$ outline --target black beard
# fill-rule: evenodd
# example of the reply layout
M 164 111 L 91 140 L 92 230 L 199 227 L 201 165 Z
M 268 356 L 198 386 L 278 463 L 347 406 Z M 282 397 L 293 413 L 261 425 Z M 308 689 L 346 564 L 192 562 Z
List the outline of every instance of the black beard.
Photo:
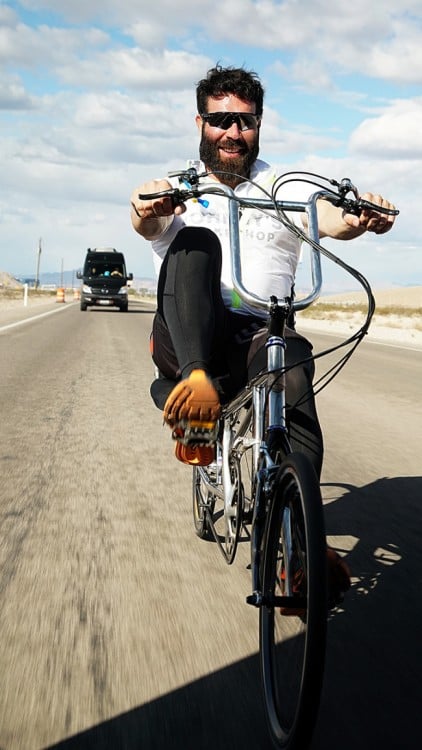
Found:
M 257 131 L 257 136 L 253 146 L 249 149 L 247 145 L 242 142 L 242 147 L 245 151 L 234 158 L 226 161 L 221 158 L 218 143 L 209 140 L 204 133 L 203 128 L 199 150 L 200 157 L 208 172 L 215 174 L 219 181 L 233 188 L 249 176 L 251 166 L 257 158 L 259 151 L 259 136 Z M 239 145 L 239 141 L 228 137 L 225 142 L 228 147 L 232 144 Z

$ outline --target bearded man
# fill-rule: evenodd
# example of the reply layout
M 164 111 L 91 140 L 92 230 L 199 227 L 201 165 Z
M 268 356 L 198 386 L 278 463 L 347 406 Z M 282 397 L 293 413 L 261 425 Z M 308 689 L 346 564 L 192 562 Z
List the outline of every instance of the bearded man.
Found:
M 131 198 L 131 218 L 134 230 L 152 243 L 153 256 L 158 275 L 158 302 L 152 330 L 152 357 L 161 376 L 151 385 L 151 395 L 177 439 L 177 423 L 191 420 L 213 424 L 218 419 L 221 405 L 235 395 L 249 379 L 266 365 L 265 341 L 267 334 L 263 313 L 241 302 L 232 285 L 227 198 L 211 194 L 206 201 L 190 201 L 185 205 L 174 206 L 170 196 L 141 201 L 138 194 L 149 194 L 167 190 L 172 184 L 167 180 L 153 180 L 135 188 Z M 196 91 L 197 107 L 196 123 L 201 135 L 198 172 L 206 172 L 205 181 L 213 180 L 229 186 L 239 195 L 262 197 L 261 187 L 270 192 L 277 175 L 273 168 L 258 158 L 260 129 L 262 124 L 264 91 L 257 74 L 242 68 L 216 66 L 198 83 Z M 300 250 L 301 241 L 276 219 L 255 209 L 246 209 L 240 219 L 242 283 L 249 292 L 268 300 L 273 294 L 279 299 L 291 296 Z M 323 455 L 323 441 L 312 392 L 314 369 L 311 343 L 292 328 L 288 328 L 286 390 L 289 432 L 292 449 L 306 454 L 320 477 Z M 394 216 L 386 216 L 375 210 L 363 211 L 359 217 L 344 212 L 321 199 L 318 203 L 319 234 L 341 240 L 356 238 L 367 231 L 382 234 L 392 227 Z M 196 446 L 194 451 L 176 441 L 176 457 L 183 462 L 205 465 L 213 461 L 213 450 L 206 446 Z M 309 187 L 303 186 L 293 195 L 289 185 L 289 200 L 308 200 Z M 394 207 L 379 195 L 365 193 L 362 197 L 385 208 Z M 306 214 L 292 213 L 290 218 L 302 228 L 306 226 Z

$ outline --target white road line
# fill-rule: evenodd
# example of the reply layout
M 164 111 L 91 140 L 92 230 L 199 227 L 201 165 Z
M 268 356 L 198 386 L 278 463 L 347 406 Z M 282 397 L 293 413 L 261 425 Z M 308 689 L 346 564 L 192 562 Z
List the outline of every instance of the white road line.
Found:
M 35 315 L 13 323 L 2 326 L 0 326 L 0 333 L 14 328 L 36 320 L 50 315 L 64 310 L 67 307 L 61 307 L 42 313 Z

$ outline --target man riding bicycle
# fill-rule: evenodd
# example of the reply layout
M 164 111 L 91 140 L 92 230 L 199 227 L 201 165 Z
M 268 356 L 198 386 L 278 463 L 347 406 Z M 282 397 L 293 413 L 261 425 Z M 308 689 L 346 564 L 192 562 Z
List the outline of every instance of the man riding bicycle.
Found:
M 152 335 L 152 356 L 161 376 L 151 385 L 151 394 L 176 438 L 176 458 L 186 463 L 207 464 L 213 460 L 213 450 L 206 446 L 195 446 L 194 450 L 177 441 L 178 429 L 186 421 L 212 426 L 219 417 L 221 405 L 235 395 L 250 377 L 265 366 L 265 322 L 258 312 L 241 304 L 232 287 L 226 198 L 219 196 L 175 206 L 169 196 L 140 201 L 139 194 L 163 191 L 172 186 L 167 179 L 149 181 L 135 189 L 131 197 L 131 218 L 134 229 L 152 244 L 154 263 L 159 274 L 156 312 Z M 242 68 L 216 66 L 198 83 L 196 91 L 197 107 L 196 124 L 201 136 L 199 151 L 201 162 L 198 171 L 207 173 L 207 178 L 230 186 L 237 194 L 261 196 L 254 183 L 270 191 L 276 175 L 272 168 L 258 158 L 260 129 L 262 124 L 264 91 L 257 75 Z M 242 257 L 242 279 L 247 290 L 267 299 L 274 294 L 279 300 L 292 294 L 301 241 L 269 215 L 250 210 L 241 217 Z M 311 357 L 312 344 L 295 330 L 288 327 L 286 390 L 288 404 L 296 404 L 305 392 L 308 397 L 288 411 L 291 449 L 307 453 L 319 477 L 322 467 L 323 441 L 312 391 L 314 369 Z M 367 231 L 382 234 L 391 229 L 395 217 L 365 209 L 358 218 L 320 199 L 318 203 L 318 223 L 320 235 L 342 240 L 355 238 Z M 363 197 L 385 208 L 394 207 L 379 195 L 367 193 Z M 306 229 L 306 214 L 293 214 L 292 219 Z M 303 186 L 300 199 L 307 198 Z

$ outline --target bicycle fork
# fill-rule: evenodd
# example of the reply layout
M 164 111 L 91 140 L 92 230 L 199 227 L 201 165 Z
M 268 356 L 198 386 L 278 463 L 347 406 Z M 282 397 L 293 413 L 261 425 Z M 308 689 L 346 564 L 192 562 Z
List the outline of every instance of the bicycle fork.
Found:
M 251 558 L 252 594 L 246 598 L 246 602 L 258 608 L 265 603 L 263 597 L 261 575 L 263 540 L 266 528 L 266 523 L 270 510 L 270 503 L 273 497 L 273 483 L 279 467 L 279 460 L 290 451 L 287 435 L 285 383 L 285 353 L 286 343 L 283 335 L 270 335 L 266 343 L 267 353 L 267 389 L 263 385 L 254 387 L 253 392 L 254 416 L 254 435 L 259 438 L 255 447 L 254 466 L 256 481 L 254 510 L 251 535 Z M 279 325 L 284 334 L 284 315 L 279 317 L 277 308 L 275 326 Z M 268 426 L 264 436 L 266 405 L 268 398 Z M 275 456 L 276 444 L 278 448 L 278 457 Z M 285 518 L 285 523 L 289 526 L 289 519 Z

